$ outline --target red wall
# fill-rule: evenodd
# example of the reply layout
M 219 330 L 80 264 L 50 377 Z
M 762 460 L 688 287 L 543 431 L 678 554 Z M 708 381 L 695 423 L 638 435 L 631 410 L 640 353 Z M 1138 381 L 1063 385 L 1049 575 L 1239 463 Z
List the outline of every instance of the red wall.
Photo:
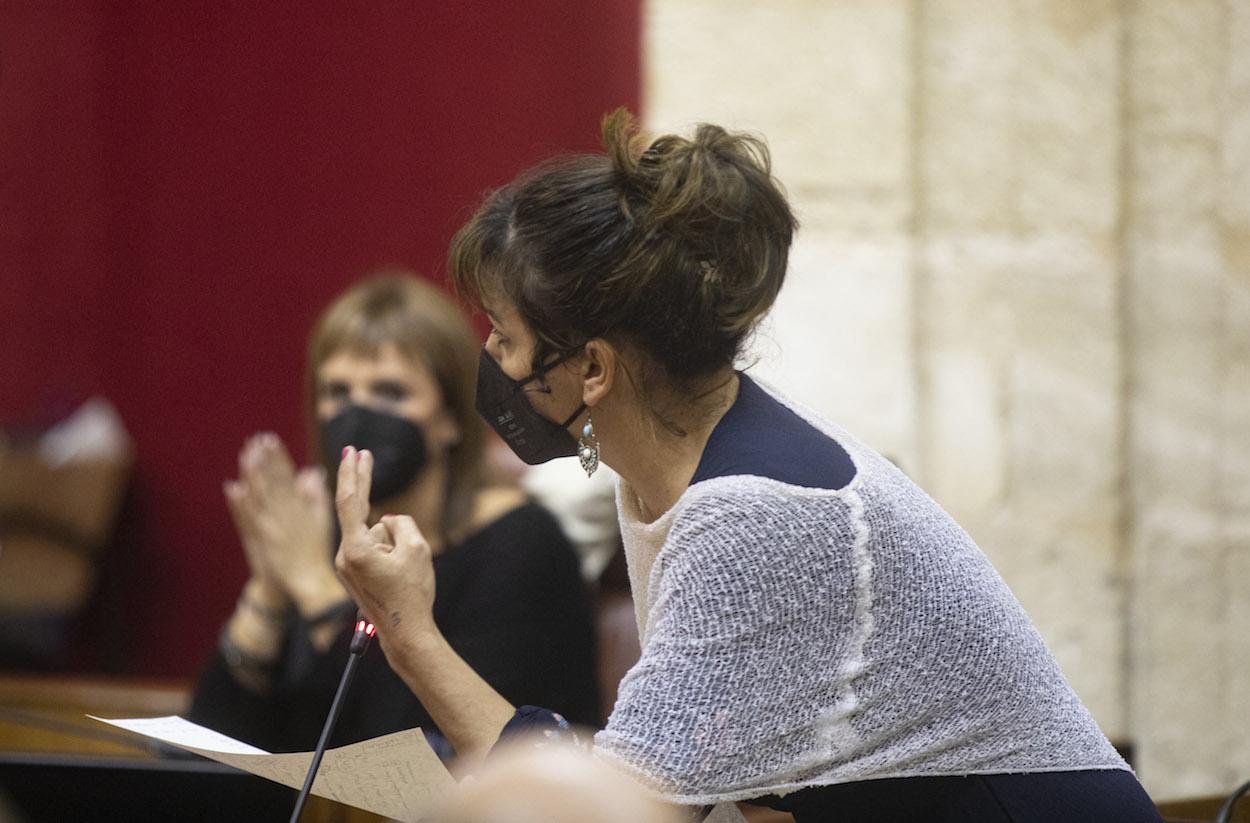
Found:
M 484 190 L 551 152 L 594 148 L 599 117 L 613 106 L 639 104 L 639 1 L 504 3 L 170 3 L 147 0 L 128 4 L 40 3 L 0 5 L 0 420 L 46 418 L 71 400 L 98 391 L 113 399 L 137 442 L 137 474 L 118 544 L 110 557 L 85 637 L 84 664 L 118 672 L 187 675 L 203 660 L 246 572 L 219 492 L 244 436 L 270 427 L 302 450 L 301 377 L 304 341 L 316 312 L 354 277 L 380 265 L 404 264 L 439 278 L 447 242 Z

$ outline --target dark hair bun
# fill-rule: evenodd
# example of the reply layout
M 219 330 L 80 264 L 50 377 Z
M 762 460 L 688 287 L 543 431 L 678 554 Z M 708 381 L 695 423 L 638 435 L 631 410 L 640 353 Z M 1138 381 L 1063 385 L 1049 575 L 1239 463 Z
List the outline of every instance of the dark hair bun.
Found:
M 666 134 L 646 144 L 629 112 L 620 109 L 604 117 L 603 138 L 607 156 L 564 158 L 531 171 L 492 195 L 452 244 L 452 277 L 458 288 L 471 294 L 500 293 L 511 300 L 548 350 L 574 346 L 592 337 L 625 338 L 644 352 L 674 380 L 684 385 L 732 365 L 748 333 L 772 305 L 785 277 L 788 253 L 796 222 L 778 183 L 772 177 L 768 150 L 760 139 L 707 124 L 698 125 L 692 138 Z
M 772 174 L 768 147 L 758 138 L 701 123 L 690 140 L 674 134 L 658 137 L 643 150 L 632 117 L 622 108 L 604 118 L 603 139 L 626 204 L 624 209 L 635 222 L 638 240 L 629 262 L 619 273 L 620 285 L 650 295 L 669 294 L 671 306 L 682 316 L 668 318 L 683 331 L 688 354 L 677 356 L 674 371 L 678 376 L 697 376 L 732 363 L 745 337 L 773 304 L 785 277 L 788 251 L 797 222 Z

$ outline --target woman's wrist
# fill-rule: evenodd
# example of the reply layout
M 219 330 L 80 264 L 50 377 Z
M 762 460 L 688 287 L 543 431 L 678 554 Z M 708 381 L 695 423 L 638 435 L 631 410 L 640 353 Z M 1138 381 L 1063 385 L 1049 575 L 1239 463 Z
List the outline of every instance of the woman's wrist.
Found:
M 300 615 L 306 619 L 324 613 L 336 604 L 350 599 L 347 591 L 332 569 L 328 565 L 323 569 L 315 569 L 289 581 L 288 593 Z
M 266 599 L 264 594 L 246 585 L 231 618 L 223 628 L 219 637 L 218 648 L 225 665 L 235 679 L 249 690 L 259 693 L 268 693 L 273 685 L 288 623 L 289 605 L 284 606 L 285 612 L 271 612 L 274 601 Z
M 291 600 L 276 581 L 269 578 L 252 575 L 245 584 L 241 593 L 241 598 L 246 599 L 264 609 L 274 612 L 281 612 L 289 609 L 291 605 Z
M 257 618 L 284 630 L 292 615 L 292 604 L 290 599 L 282 589 L 269 580 L 253 577 L 244 586 L 238 602 L 238 607 L 250 610 Z
M 276 618 L 264 607 L 253 601 L 245 588 L 236 605 L 235 611 L 225 626 L 225 633 L 231 641 L 253 659 L 267 659 L 276 658 L 280 652 L 289 622 L 286 618 Z
M 456 652 L 431 622 L 405 631 L 398 631 L 402 626 L 393 627 L 388 635 L 385 628 L 379 628 L 379 635 L 388 663 L 418 698 L 456 750 L 459 764 L 470 766 L 485 756 L 497 741 L 502 731 L 515 714 L 515 708 L 478 675 Z
M 409 627 L 403 625 L 379 628 L 379 635 L 384 646 L 388 662 L 404 680 L 422 681 L 447 653 L 455 654 L 441 632 L 431 620 L 422 624 Z

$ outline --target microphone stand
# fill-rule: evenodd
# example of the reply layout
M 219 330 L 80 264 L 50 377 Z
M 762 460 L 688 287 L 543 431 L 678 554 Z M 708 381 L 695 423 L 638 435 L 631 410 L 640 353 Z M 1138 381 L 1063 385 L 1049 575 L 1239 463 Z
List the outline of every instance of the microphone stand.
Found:
M 290 823 L 297 823 L 312 787 L 331 734 L 341 710 L 344 696 L 354 675 L 357 664 L 367 649 L 371 639 L 375 633 L 375 626 L 367 621 L 358 612 L 355 631 L 349 649 L 349 657 L 311 761 L 310 767 L 290 818 Z

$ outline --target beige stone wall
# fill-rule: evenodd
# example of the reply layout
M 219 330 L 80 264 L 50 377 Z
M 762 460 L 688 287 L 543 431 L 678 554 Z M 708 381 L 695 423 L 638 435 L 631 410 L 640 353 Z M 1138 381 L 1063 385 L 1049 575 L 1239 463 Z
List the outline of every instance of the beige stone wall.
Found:
M 1250 145 L 1250 20 L 1245 3 L 1189 1 L 1135 3 L 1128 18 L 1125 211 L 1127 252 L 1125 315 L 1128 362 L 1128 529 L 1132 575 L 1130 712 L 1140 741 L 1144 773 L 1166 773 L 1169 787 L 1182 795 L 1239 782 L 1250 773 L 1250 556 L 1250 382 L 1246 378 L 1250 350 L 1250 258 L 1245 253 L 1250 232 Z
M 756 345 L 758 372 L 855 431 L 901 463 L 978 539 L 1031 613 L 1074 685 L 1109 735 L 1139 745 L 1139 774 L 1158 798 L 1226 790 L 1250 768 L 1250 5 L 1234 0 L 1017 0 L 989 3 L 966 0 L 649 0 L 646 19 L 646 120 L 652 129 L 680 129 L 703 119 L 764 133 L 803 222 L 786 290 Z

